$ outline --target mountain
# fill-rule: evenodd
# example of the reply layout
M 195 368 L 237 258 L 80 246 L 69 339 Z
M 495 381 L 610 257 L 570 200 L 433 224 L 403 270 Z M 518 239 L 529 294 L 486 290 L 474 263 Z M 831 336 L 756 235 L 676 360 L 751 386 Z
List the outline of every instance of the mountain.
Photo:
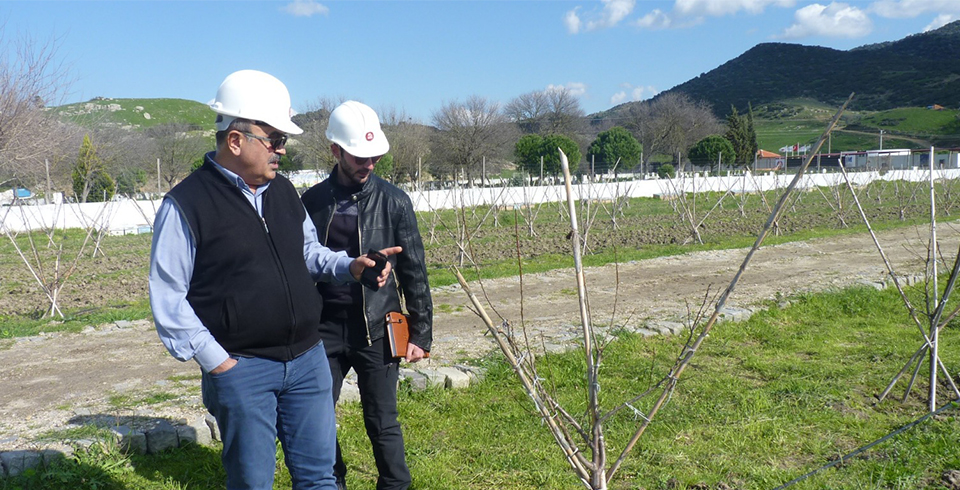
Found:
M 812 99 L 833 106 L 840 106 L 852 92 L 856 93 L 852 109 L 873 111 L 904 107 L 924 107 L 936 104 L 951 108 L 960 107 L 960 21 L 955 21 L 936 30 L 910 36 L 898 41 L 863 46 L 846 51 L 820 47 L 781 43 L 766 43 L 760 44 L 715 69 L 674 87 L 664 93 L 682 92 L 697 100 L 703 100 L 711 104 L 719 116 L 725 116 L 733 105 L 742 111 L 751 103 L 754 107 L 769 103 L 798 98 Z M 633 102 L 615 107 L 607 112 L 619 112 Z

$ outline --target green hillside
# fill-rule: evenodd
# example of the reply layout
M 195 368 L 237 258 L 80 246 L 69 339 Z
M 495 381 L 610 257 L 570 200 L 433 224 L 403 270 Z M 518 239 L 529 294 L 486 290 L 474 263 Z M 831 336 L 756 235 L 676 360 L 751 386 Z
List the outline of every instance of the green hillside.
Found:
M 196 101 L 181 99 L 122 99 L 98 98 L 91 101 L 60 106 L 52 108 L 66 118 L 85 127 L 107 124 L 132 129 L 142 129 L 161 124 L 170 123 L 188 124 L 195 130 L 214 131 L 214 113 L 207 105 Z
M 924 149 L 931 146 L 944 147 L 960 147 L 960 110 L 952 109 L 935 110 L 917 107 L 906 107 L 880 111 L 852 111 L 845 113 L 831 137 L 823 146 L 822 152 L 869 150 L 880 148 L 880 137 L 883 130 L 883 148 L 899 148 Z M 775 152 L 787 145 L 813 145 L 816 141 L 837 109 L 813 101 L 797 99 L 769 104 L 755 108 L 755 127 L 760 148 Z

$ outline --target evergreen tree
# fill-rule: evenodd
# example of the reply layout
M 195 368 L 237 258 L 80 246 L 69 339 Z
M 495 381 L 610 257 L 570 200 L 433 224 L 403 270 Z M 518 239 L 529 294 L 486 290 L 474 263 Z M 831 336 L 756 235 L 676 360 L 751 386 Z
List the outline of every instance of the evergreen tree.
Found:
M 96 149 L 88 135 L 84 135 L 77 161 L 72 171 L 73 190 L 77 199 L 81 202 L 99 202 L 111 199 L 116 191 L 116 185 L 113 179 L 106 173 L 102 161 L 97 153 Z
M 515 145 L 514 155 L 516 159 L 515 162 L 518 170 L 522 170 L 531 175 L 539 175 L 540 167 L 540 156 L 542 155 L 543 139 L 539 134 L 528 134 L 521 137 Z
M 688 153 L 688 157 L 693 164 L 700 165 L 709 165 L 712 170 L 718 170 L 718 163 L 723 164 L 731 165 L 735 162 L 736 156 L 733 145 L 727 138 L 719 135 L 711 135 L 698 142 Z
M 740 115 L 735 106 L 731 106 L 731 113 L 727 118 L 727 131 L 725 134 L 726 139 L 732 144 L 736 155 L 736 163 L 741 165 L 748 166 L 753 163 L 758 147 L 753 122 L 752 106 L 749 107 L 748 112 Z
M 561 167 L 558 148 L 562 149 L 567 156 L 571 166 L 571 171 L 576 172 L 582 156 L 579 147 L 575 141 L 566 136 L 558 134 L 551 134 L 544 137 L 534 134 L 528 134 L 520 138 L 516 143 L 514 152 L 517 168 L 525 171 L 531 176 L 539 176 L 541 168 L 541 157 L 543 158 L 543 175 L 558 175 L 561 171 Z
M 587 160 L 595 164 L 595 171 L 599 173 L 610 169 L 619 162 L 618 169 L 631 169 L 639 165 L 642 152 L 642 146 L 628 130 L 620 126 L 616 126 L 606 131 L 601 132 L 590 146 L 587 153 Z

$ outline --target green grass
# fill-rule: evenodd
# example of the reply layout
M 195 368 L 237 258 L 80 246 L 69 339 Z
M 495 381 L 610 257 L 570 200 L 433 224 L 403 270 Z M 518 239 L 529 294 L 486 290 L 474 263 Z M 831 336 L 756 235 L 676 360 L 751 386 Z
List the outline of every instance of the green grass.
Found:
M 880 145 L 880 130 L 885 130 L 883 148 L 927 148 L 932 144 L 939 146 L 954 146 L 960 142 L 960 111 L 953 109 L 937 111 L 919 107 L 907 107 L 875 112 L 846 112 L 832 135 L 829 147 L 825 141 L 822 152 L 861 151 L 878 149 Z M 759 147 L 769 151 L 778 152 L 781 147 L 797 144 L 804 145 L 815 143 L 838 108 L 825 106 L 808 100 L 797 99 L 755 108 L 755 126 Z
M 38 312 L 31 315 L 0 315 L 0 339 L 31 336 L 51 332 L 79 332 L 88 326 L 94 326 L 106 324 L 122 320 L 136 320 L 152 317 L 148 298 L 142 298 L 134 303 L 126 305 L 101 306 L 63 311 L 64 318 L 39 317 Z
M 928 135 L 937 135 L 956 134 L 958 127 L 958 115 L 960 111 L 953 109 L 947 109 L 939 111 L 918 107 L 908 107 L 882 111 L 863 116 L 859 121 L 860 125 L 904 133 Z
M 774 488 L 887 435 L 926 413 L 926 375 L 924 371 L 904 404 L 905 382 L 897 384 L 889 398 L 878 405 L 875 398 L 922 343 L 895 289 L 852 288 L 842 291 L 798 296 L 784 307 L 774 304 L 742 323 L 720 323 L 702 346 L 674 392 L 612 482 L 610 489 Z M 463 390 L 430 389 L 419 393 L 401 388 L 399 407 L 415 489 L 449 490 L 485 488 L 536 489 L 581 488 L 512 372 L 497 356 L 481 361 L 488 371 L 484 381 Z M 108 444 L 94 447 L 57 466 L 0 482 L 0 489 L 36 488 L 145 489 L 223 488 L 217 447 L 187 447 L 154 456 L 127 455 Z M 818 473 L 791 487 L 797 489 L 937 489 L 945 471 L 960 469 L 960 446 L 956 442 L 960 421 L 956 407 L 880 443 L 842 465 Z M 601 404 L 606 410 L 647 388 L 663 375 L 683 346 L 682 336 L 648 338 L 624 333 L 607 348 L 601 372 Z M 341 443 L 350 468 L 348 483 L 351 488 L 373 488 L 375 471 L 358 403 L 339 408 Z M 538 368 L 566 409 L 579 418 L 584 410 L 582 354 L 573 352 L 542 358 Z M 629 409 L 604 426 L 610 459 L 614 459 L 639 422 Z M 941 333 L 941 359 L 955 371 L 960 359 L 960 328 L 950 325 Z M 276 488 L 289 488 L 289 477 L 280 462 Z M 644 399 L 633 406 L 648 413 L 652 400 Z M 922 291 L 909 290 L 914 304 L 921 300 Z M 940 391 L 940 404 L 949 400 L 947 391 Z
M 205 104 L 195 101 L 180 99 L 160 98 L 162 99 L 104 99 L 66 105 L 52 108 L 58 113 L 78 124 L 89 127 L 107 122 L 141 129 L 168 123 L 181 123 L 190 125 L 198 130 L 214 131 L 214 112 Z M 105 109 L 111 105 L 120 105 L 120 110 L 112 111 Z M 101 110 L 89 110 L 87 104 L 92 104 Z M 145 114 L 149 114 L 150 118 L 146 119 Z

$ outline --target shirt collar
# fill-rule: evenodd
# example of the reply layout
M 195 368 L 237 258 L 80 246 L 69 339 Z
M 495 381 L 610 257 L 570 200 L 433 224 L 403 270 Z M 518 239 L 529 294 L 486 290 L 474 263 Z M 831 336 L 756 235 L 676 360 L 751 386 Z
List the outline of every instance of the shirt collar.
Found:
M 207 159 L 213 164 L 215 168 L 231 182 L 243 191 L 254 194 L 246 182 L 237 174 L 216 162 L 214 159 L 215 152 L 211 152 L 207 154 Z M 266 191 L 270 183 L 269 181 L 264 184 L 259 186 L 255 194 L 261 194 Z

